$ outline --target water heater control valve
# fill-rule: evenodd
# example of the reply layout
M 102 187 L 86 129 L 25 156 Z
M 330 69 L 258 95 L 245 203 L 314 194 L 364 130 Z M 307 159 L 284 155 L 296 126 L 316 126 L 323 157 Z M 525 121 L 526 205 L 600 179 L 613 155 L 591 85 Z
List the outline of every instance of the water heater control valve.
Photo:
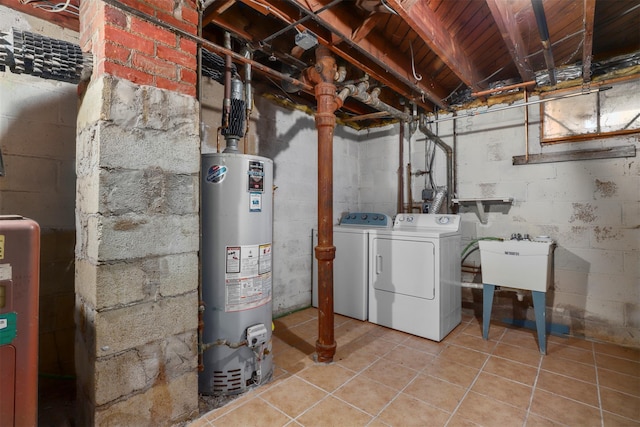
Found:
M 264 324 L 259 324 L 248 327 L 246 331 L 247 341 L 247 346 L 251 348 L 255 348 L 260 346 L 266 344 L 267 340 L 267 330 Z

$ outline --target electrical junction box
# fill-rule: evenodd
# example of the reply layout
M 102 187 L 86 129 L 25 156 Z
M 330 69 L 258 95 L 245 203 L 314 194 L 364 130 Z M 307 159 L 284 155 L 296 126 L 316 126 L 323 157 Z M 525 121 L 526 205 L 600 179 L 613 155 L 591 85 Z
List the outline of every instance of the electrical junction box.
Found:
M 247 346 L 251 348 L 255 348 L 265 344 L 268 338 L 267 330 L 264 324 L 259 324 L 248 327 L 246 333 L 247 337 Z

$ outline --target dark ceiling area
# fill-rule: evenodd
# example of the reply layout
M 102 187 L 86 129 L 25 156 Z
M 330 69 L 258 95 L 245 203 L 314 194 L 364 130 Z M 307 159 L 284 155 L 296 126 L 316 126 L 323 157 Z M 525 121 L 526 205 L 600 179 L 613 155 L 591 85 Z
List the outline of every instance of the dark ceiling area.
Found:
M 531 91 L 554 87 L 567 78 L 562 76 L 562 68 L 571 67 L 576 70 L 569 80 L 573 86 L 589 85 L 597 76 L 599 63 L 632 56 L 631 65 L 637 66 L 640 53 L 640 2 L 636 0 L 202 0 L 202 37 L 220 46 L 224 45 L 225 31 L 231 34 L 231 50 L 250 49 L 254 60 L 273 70 L 295 78 L 315 62 L 314 47 L 318 44 L 328 46 L 345 73 L 344 81 L 336 86 L 366 82 L 369 90 L 375 89 L 381 101 L 402 111 L 414 103 L 419 111 L 430 112 L 450 109 L 491 88 L 517 85 L 524 82 Z M 280 98 L 314 107 L 314 95 L 265 73 L 254 73 L 254 85 Z M 66 26 L 78 25 L 76 15 L 62 13 L 47 13 L 34 7 L 45 2 L 38 0 L 0 0 L 2 4 L 55 21 L 67 20 Z M 350 96 L 337 114 L 347 120 L 374 113 L 376 109 Z M 70 0 L 76 6 L 80 0 Z

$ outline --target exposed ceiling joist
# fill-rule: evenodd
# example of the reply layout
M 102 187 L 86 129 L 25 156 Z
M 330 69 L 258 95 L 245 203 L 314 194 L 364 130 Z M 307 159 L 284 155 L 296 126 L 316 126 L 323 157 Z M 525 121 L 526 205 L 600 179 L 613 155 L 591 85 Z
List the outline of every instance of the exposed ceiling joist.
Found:
M 583 55 L 583 69 L 582 74 L 583 78 L 583 82 L 588 83 L 591 79 L 591 67 L 593 52 L 592 54 L 593 44 L 593 38 L 595 14 L 596 0 L 584 0 L 584 11 L 583 26 L 584 30 Z
M 321 43 L 328 45 L 333 52 L 348 62 L 354 64 L 399 94 L 413 100 L 419 105 L 428 110 L 432 110 L 432 105 L 422 100 L 423 96 L 441 108 L 445 108 L 446 104 L 441 100 L 448 95 L 447 91 L 431 78 L 427 77 L 420 81 L 415 81 L 411 73 L 411 66 L 410 59 L 390 45 L 385 49 L 380 47 L 388 44 L 381 36 L 372 32 L 357 44 L 352 38 L 353 29 L 349 24 L 353 20 L 353 16 L 347 16 L 343 13 L 337 13 L 331 8 L 315 16 L 315 11 L 323 5 L 315 2 L 309 5 L 303 0 L 287 0 L 272 3 L 270 9 L 277 17 L 286 18 L 287 23 L 295 22 L 298 18 L 300 13 L 307 14 L 313 14 L 313 20 L 327 31 L 319 31 L 306 23 L 305 26 L 315 33 Z M 286 5 L 295 5 L 295 11 L 291 11 Z M 250 5 L 262 0 L 254 0 L 246 4 Z
M 521 77 L 522 81 L 529 81 L 535 79 L 535 75 L 527 57 L 526 47 L 521 35 L 516 18 L 510 9 L 509 3 L 502 0 L 486 0 L 488 6 L 495 22 L 498 27 L 508 49 Z
M 419 36 L 445 63 L 467 86 L 477 90 L 482 88 L 481 83 L 484 79 L 473 63 L 469 60 L 461 48 L 462 44 L 456 40 L 456 35 L 447 31 L 440 18 L 430 7 L 427 1 L 411 3 L 395 0 L 386 0 L 389 4 Z

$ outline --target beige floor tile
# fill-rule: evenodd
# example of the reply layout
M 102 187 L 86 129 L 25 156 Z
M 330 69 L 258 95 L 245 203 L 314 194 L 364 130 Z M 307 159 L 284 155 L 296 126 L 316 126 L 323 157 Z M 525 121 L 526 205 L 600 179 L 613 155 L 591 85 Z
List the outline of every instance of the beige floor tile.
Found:
M 387 404 L 397 395 L 398 391 L 361 375 L 350 381 L 333 393 L 333 395 L 351 404 L 361 410 L 375 417 L 381 410 Z
M 486 353 L 492 353 L 498 341 L 489 340 L 485 340 L 480 337 L 463 333 L 456 335 L 453 339 L 447 341 L 449 344 L 453 344 L 459 346 L 469 349 Z
M 556 427 L 565 426 L 565 424 L 560 423 L 556 422 L 535 414 L 529 413 L 526 420 L 525 425 L 527 427 Z
M 254 399 L 257 396 L 254 394 L 249 395 L 247 394 L 237 396 L 228 398 L 227 402 L 222 406 L 211 411 L 203 415 L 203 417 L 210 421 L 212 421 L 233 410 L 243 405 L 249 401 Z
M 373 380 L 381 383 L 396 390 L 400 390 L 403 388 L 418 374 L 415 370 L 407 368 L 396 363 L 385 359 L 381 359 L 363 371 L 360 375 L 363 375 Z
M 315 364 L 296 374 L 301 378 L 329 392 L 333 391 L 349 380 L 350 378 L 354 376 L 354 372 L 343 367 L 335 363 L 330 364 Z
M 207 419 L 203 417 L 203 418 L 196 419 L 196 420 L 187 424 L 187 427 L 210 427 L 211 425 Z
M 376 418 L 368 424 L 367 423 L 367 427 L 393 427 L 388 424 Z
M 335 362 L 342 366 L 355 372 L 359 372 L 368 367 L 378 360 L 380 357 L 363 350 L 358 350 L 351 352 L 342 347 L 338 347 L 334 359 Z
M 419 337 L 411 335 L 404 342 L 403 340 L 403 345 L 417 350 L 435 355 L 437 355 L 448 345 L 444 343 L 449 341 L 448 337 L 442 342 L 438 342 L 429 340 Z
M 318 335 L 318 323 L 314 320 L 310 320 L 312 321 L 305 322 L 289 328 L 288 329 L 291 333 L 299 337 L 303 340 L 307 342 L 315 343 L 317 339 Z
M 549 358 L 545 357 L 542 361 L 541 369 L 570 377 L 595 384 L 596 382 L 596 375 L 595 366 L 584 364 L 561 358 Z
M 445 425 L 449 417 L 449 413 L 436 408 L 403 393 L 401 393 L 398 397 L 385 408 L 379 416 L 380 420 L 392 426 L 399 426 L 406 427 L 417 426 L 421 427 L 428 426 L 433 427 Z
M 449 382 L 464 387 L 469 387 L 477 375 L 479 371 L 478 369 L 456 363 L 445 358 L 438 357 L 430 367 L 422 372 Z
M 317 309 L 305 309 L 288 315 L 274 320 L 275 330 L 277 331 L 280 329 L 285 328 L 292 327 L 297 325 L 317 318 Z
M 537 340 L 537 335 L 536 331 L 531 330 L 527 329 L 518 329 L 508 328 L 505 332 L 500 341 L 504 343 L 510 344 L 520 348 L 539 352 L 539 348 Z
M 512 426 L 522 426 L 526 415 L 526 411 L 509 405 L 476 393 L 472 391 L 468 393 L 456 411 L 456 415 L 476 423 L 482 426 L 499 426 L 503 427 Z
M 640 362 L 608 355 L 601 353 L 596 353 L 596 363 L 599 368 L 603 368 L 611 370 L 628 375 L 632 375 L 637 377 L 640 376 Z
M 503 377 L 510 380 L 524 384 L 529 386 L 533 385 L 537 376 L 538 372 L 537 368 L 517 362 L 502 358 L 501 357 L 491 356 L 485 365 L 482 371 Z
M 538 367 L 541 359 L 543 357 L 538 350 L 532 350 L 519 347 L 501 342 L 496 345 L 493 355 L 502 357 L 506 359 L 526 364 L 536 368 Z
M 477 393 L 516 407 L 524 410 L 528 409 L 530 402 L 533 389 L 529 386 L 509 380 L 505 378 L 483 372 L 478 377 L 471 390 Z
M 467 366 L 474 368 L 479 369 L 483 366 L 488 357 L 488 354 L 455 345 L 450 345 L 441 352 L 438 357 L 440 359 L 445 359 Z
M 471 421 L 464 418 L 457 414 L 454 414 L 449 420 L 447 423 L 447 427 L 479 427 L 479 424 L 477 424 Z
M 564 336 L 548 335 L 547 339 L 548 347 L 555 344 L 560 345 L 569 346 L 580 349 L 590 351 L 594 351 L 593 342 L 578 337 Z
M 635 420 L 640 420 L 640 397 L 630 395 L 606 388 L 600 388 L 600 394 L 603 410 L 628 418 Z
M 281 354 L 274 354 L 274 362 L 275 366 L 284 370 L 290 373 L 296 373 L 302 371 L 307 367 L 316 364 L 312 358 L 312 355 L 302 352 L 296 348 L 290 348 Z
M 456 407 L 466 392 L 465 388 L 459 386 L 429 375 L 418 375 L 403 391 L 403 392 L 424 402 L 448 412 L 452 412 Z
M 258 397 L 245 404 L 210 422 L 211 425 L 218 427 L 259 427 L 268 426 L 272 427 L 283 426 L 290 422 L 291 418 L 281 412 Z
M 625 347 L 617 345 L 606 343 L 593 343 L 594 349 L 597 353 L 601 353 L 638 362 L 640 359 L 640 349 L 638 348 Z
M 598 368 L 598 379 L 600 387 L 605 387 L 640 397 L 640 377 L 622 374 L 617 372 L 601 368 Z
M 296 421 L 306 427 L 349 426 L 357 427 L 358 426 L 365 426 L 371 421 L 372 417 L 365 413 L 336 398 L 329 396 L 308 411 L 298 417 Z
M 376 328 L 371 330 L 371 335 L 375 337 L 381 338 L 392 342 L 397 344 L 401 343 L 411 336 L 411 335 L 404 332 L 395 330 L 381 326 L 377 326 Z
M 618 416 L 619 415 L 609 413 L 605 411 L 603 414 L 604 427 L 636 427 L 640 426 L 640 420 L 638 419 L 633 420 L 626 418 Z
M 353 342 L 353 345 L 359 349 L 380 357 L 384 355 L 390 351 L 399 344 L 392 342 L 385 339 L 377 338 L 372 335 L 367 335 Z
M 551 392 L 593 406 L 599 406 L 597 385 L 579 380 L 573 378 L 555 374 L 544 370 L 539 373 L 536 388 Z
M 473 322 L 463 327 L 461 332 L 470 335 L 483 339 L 482 323 L 473 323 Z M 504 326 L 498 324 L 492 323 L 489 329 L 489 340 L 497 341 L 501 339 L 506 329 Z
M 285 413 L 292 418 L 296 417 L 326 396 L 326 392 L 296 377 L 291 377 L 276 386 L 272 387 L 269 391 L 261 394 L 260 397 Z
M 435 356 L 429 353 L 422 352 L 403 345 L 399 345 L 384 356 L 384 358 L 392 361 L 402 366 L 419 371 L 423 370 L 433 362 Z
M 586 350 L 573 346 L 554 343 L 549 343 L 547 350 L 547 357 L 562 358 L 586 364 L 595 364 L 594 353 L 590 350 Z
M 559 395 L 535 388 L 533 400 L 530 412 L 552 420 L 561 423 L 574 426 L 593 426 L 600 425 L 600 413 L 599 409 L 563 397 Z

